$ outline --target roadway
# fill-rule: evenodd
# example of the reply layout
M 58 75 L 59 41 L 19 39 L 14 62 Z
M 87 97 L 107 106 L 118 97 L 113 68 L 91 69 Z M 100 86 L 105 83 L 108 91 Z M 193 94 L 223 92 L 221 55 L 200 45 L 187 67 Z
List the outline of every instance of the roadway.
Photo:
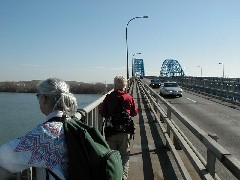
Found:
M 235 155 L 236 158 L 240 159 L 240 150 L 239 152 L 240 146 L 240 106 L 235 105 L 212 97 L 204 96 L 205 95 L 195 93 L 189 90 L 183 90 L 183 97 L 179 97 L 175 98 L 171 97 L 163 97 L 168 101 L 174 106 L 182 113 L 186 116 L 199 127 L 207 133 L 212 134 L 216 134 L 218 137 L 218 142 L 231 153 Z M 154 91 L 159 92 L 158 88 Z
M 190 91 L 184 91 L 182 98 L 178 98 L 166 99 L 181 112 L 186 116 L 199 127 L 207 133 L 210 134 L 216 134 L 218 138 L 217 141 L 221 145 L 237 158 L 240 159 L 240 111 L 238 106 L 225 102 L 223 102 L 214 98 L 208 97 L 194 93 Z
M 163 97 L 168 101 L 178 110 L 187 117 L 200 128 L 204 131 L 209 134 L 216 134 L 218 139 L 217 138 L 218 143 L 222 146 L 238 159 L 240 159 L 240 150 L 239 152 L 240 146 L 240 106 L 235 105 L 227 102 L 222 101 L 222 100 L 196 93 L 189 90 L 183 89 L 183 96 L 175 98 L 171 97 Z M 201 154 L 206 154 L 206 150 L 201 144 L 194 140 L 195 137 L 193 137 L 190 131 L 186 130 L 182 124 L 176 120 L 177 125 L 182 128 L 184 132 L 193 144 L 199 148 L 197 149 L 201 149 Z M 159 87 L 154 90 L 159 93 Z M 145 82 L 149 83 L 149 80 L 144 79 Z M 171 117 L 175 120 L 177 118 Z

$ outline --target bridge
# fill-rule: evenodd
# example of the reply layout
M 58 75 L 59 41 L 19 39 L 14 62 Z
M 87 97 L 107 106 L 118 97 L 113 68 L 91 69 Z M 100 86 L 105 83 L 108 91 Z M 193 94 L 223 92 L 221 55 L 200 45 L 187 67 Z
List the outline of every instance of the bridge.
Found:
M 165 77 L 180 76 L 184 76 L 185 74 L 180 64 L 177 60 L 171 59 L 165 59 L 163 63 L 160 72 L 160 77 Z M 145 76 L 144 63 L 143 59 L 138 59 L 134 58 L 132 63 L 132 76 Z
M 138 59 L 134 58 L 133 60 L 132 69 L 132 76 L 143 76 L 141 77 L 145 76 L 144 63 L 143 59 Z
M 149 87 L 149 79 L 157 77 L 145 76 L 144 64 L 143 59 L 133 59 L 133 75 L 146 77 L 143 80 L 133 76 L 128 82 L 128 91 L 135 99 L 139 110 L 139 114 L 133 118 L 136 125 L 136 130 L 135 137 L 131 144 L 130 165 L 129 180 L 139 180 L 184 179 L 240 179 L 240 144 L 239 140 L 240 134 L 240 117 L 239 113 L 240 109 L 240 79 L 226 78 L 202 77 L 193 77 L 185 76 L 180 64 L 176 60 L 168 59 L 164 61 L 158 78 L 162 81 L 175 81 L 179 83 L 184 90 L 183 98 L 164 98 L 160 96 L 158 91 Z M 102 124 L 104 120 L 98 113 L 99 106 L 102 102 L 106 94 L 91 104 L 82 109 L 77 110 L 85 115 L 85 123 L 98 129 L 101 131 Z M 31 168 L 26 171 L 9 176 L 19 179 L 37 179 L 41 180 L 44 176 L 42 171 L 37 168 Z M 0 180 L 1 178 L 1 170 L 0 168 Z
M 234 102 L 235 103 L 239 103 L 240 101 L 240 96 L 238 92 L 240 91 L 240 79 L 238 78 L 230 78 L 208 77 L 196 77 L 186 76 L 183 70 L 183 69 L 178 61 L 174 59 L 167 59 L 163 61 L 160 71 L 160 73 L 159 77 L 152 76 L 154 77 L 151 78 L 158 78 L 162 81 L 160 82 L 171 81 L 175 81 L 179 83 L 182 87 L 189 88 L 198 92 L 203 93 L 211 94 L 214 96 L 219 97 L 219 96 L 224 98 L 229 101 L 229 100 Z M 133 59 L 132 70 L 132 76 L 138 77 L 140 76 L 145 77 L 144 63 L 143 59 Z
M 167 59 L 163 62 L 160 72 L 160 77 L 165 77 L 180 76 L 184 76 L 185 74 L 180 64 L 177 60 L 171 59 Z
M 224 100 L 226 98 L 221 99 L 217 98 L 211 94 L 201 94 L 198 90 L 190 88 L 191 84 L 188 81 L 189 87 L 184 88 L 184 93 L 182 98 L 164 98 L 160 96 L 157 90 L 153 89 L 148 86 L 148 79 L 130 78 L 128 85 L 128 91 L 135 99 L 140 112 L 134 119 L 136 126 L 136 130 L 134 139 L 131 143 L 130 164 L 129 180 L 141 180 L 148 179 L 153 180 L 169 179 L 173 180 L 182 179 L 240 179 L 240 154 L 239 150 L 240 146 L 239 139 L 240 135 L 239 128 L 239 114 L 240 106 Z M 101 130 L 103 119 L 98 112 L 99 106 L 107 94 L 105 94 L 97 100 L 84 108 L 77 110 L 85 115 L 85 123 L 98 129 Z M 37 169 L 33 171 L 30 169 L 26 172 L 17 175 L 19 179 L 22 177 L 30 179 L 41 179 L 43 173 Z M 221 107 L 221 111 L 213 110 L 213 102 L 217 106 Z M 201 103 L 197 104 L 192 100 L 196 98 Z M 232 124 L 229 130 L 227 123 Z M 219 125 L 215 125 L 215 121 L 218 121 Z M 219 131 L 216 126 L 221 126 Z M 183 98 L 186 96 L 192 99 Z M 213 117 L 214 112 L 217 117 Z M 218 118 L 223 116 L 223 120 Z M 213 130 L 217 132 L 217 134 L 213 133 Z M 183 85 L 187 82 L 182 81 Z M 199 109 L 203 110 L 198 113 Z

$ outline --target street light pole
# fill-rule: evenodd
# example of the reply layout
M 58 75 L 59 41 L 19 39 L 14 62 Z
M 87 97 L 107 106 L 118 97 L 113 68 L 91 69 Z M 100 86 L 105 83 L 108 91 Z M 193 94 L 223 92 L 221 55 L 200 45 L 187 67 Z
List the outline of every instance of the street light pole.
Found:
M 140 17 L 135 17 L 129 20 L 126 26 L 126 40 L 127 54 L 127 79 L 129 79 L 129 74 L 128 61 L 128 49 L 127 36 L 127 29 L 130 22 L 135 19 L 140 18 L 148 18 L 148 16 L 144 16 Z
M 218 63 L 223 65 L 223 79 L 224 77 L 224 64 L 222 63 Z
M 133 72 L 134 67 L 133 62 L 134 56 L 137 54 L 142 54 L 140 53 L 135 53 L 134 55 L 133 53 L 132 62 L 132 76 L 134 76 L 134 72 L 133 74 L 134 70 Z
M 200 66 L 196 66 L 201 68 L 201 78 L 202 76 L 202 67 Z

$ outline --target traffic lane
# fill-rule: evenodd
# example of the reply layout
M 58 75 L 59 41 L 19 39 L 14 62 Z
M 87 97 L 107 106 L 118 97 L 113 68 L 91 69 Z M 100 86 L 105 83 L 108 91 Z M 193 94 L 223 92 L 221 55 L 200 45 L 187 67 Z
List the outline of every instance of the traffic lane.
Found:
M 218 103 L 215 99 L 203 97 L 198 95 L 184 91 L 183 97 L 179 98 L 165 98 L 167 101 L 171 101 L 171 104 L 178 110 L 190 119 L 194 123 L 204 131 L 209 134 L 216 134 L 219 138 L 217 141 L 232 154 L 237 158 L 240 159 L 240 150 L 239 152 L 240 146 L 240 110 L 232 108 L 227 104 Z

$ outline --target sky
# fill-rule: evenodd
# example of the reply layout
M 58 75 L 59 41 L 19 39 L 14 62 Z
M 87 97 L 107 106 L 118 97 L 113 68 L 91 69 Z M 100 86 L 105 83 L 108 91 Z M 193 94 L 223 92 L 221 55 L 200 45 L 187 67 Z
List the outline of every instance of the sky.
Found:
M 143 59 L 144 63 L 145 75 L 154 76 L 159 76 L 162 65 L 165 59 L 174 59 L 178 61 L 187 76 L 200 76 L 202 71 L 202 76 L 215 77 L 221 77 L 224 71 L 226 77 L 233 77 L 240 78 L 240 0 L 234 0 L 123 0 L 119 1 L 115 0 L 40 0 L 0 0 L 0 81 L 17 81 L 42 80 L 52 77 L 57 77 L 64 80 L 93 83 L 97 82 L 112 83 L 115 76 L 120 75 L 126 76 L 127 72 L 126 41 L 126 28 L 127 26 L 127 35 L 129 70 L 131 76 L 131 62 L 133 57 Z M 138 18 L 133 20 L 127 25 L 131 18 L 146 16 L 150 18 Z

